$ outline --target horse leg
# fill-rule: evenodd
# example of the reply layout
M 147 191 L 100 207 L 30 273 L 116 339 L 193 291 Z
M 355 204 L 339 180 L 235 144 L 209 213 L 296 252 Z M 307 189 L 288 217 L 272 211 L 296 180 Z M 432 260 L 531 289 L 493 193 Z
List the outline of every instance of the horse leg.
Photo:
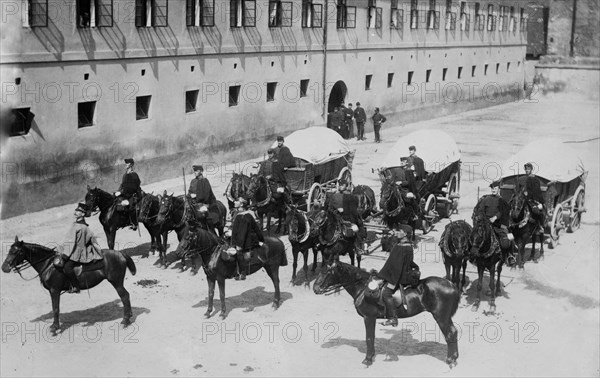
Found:
M 211 314 L 213 310 L 213 303 L 215 288 L 215 280 L 211 278 L 208 277 L 208 275 L 207 274 L 208 291 L 208 306 L 207 310 L 204 315 L 206 319 L 210 318 Z
M 52 304 L 53 316 L 53 323 L 50 327 L 50 331 L 53 336 L 55 336 L 60 328 L 59 318 L 60 300 L 60 289 L 49 289 Z
M 482 288 L 482 284 L 485 266 L 477 264 L 478 274 L 477 293 L 477 297 L 473 305 L 472 310 L 476 312 L 479 308 L 480 302 L 480 297 Z
M 364 317 L 364 321 L 366 334 L 366 342 L 367 350 L 365 358 L 362 362 L 364 365 L 369 366 L 373 363 L 373 359 L 375 355 L 374 341 L 375 339 L 375 333 L 376 317 Z
M 267 273 L 271 279 L 273 283 L 275 291 L 273 304 L 272 307 L 277 310 L 280 306 L 280 293 L 279 282 L 280 284 L 279 275 L 279 267 L 269 266 L 264 266 L 265 269 Z
M 452 321 L 451 316 L 448 312 L 447 307 L 442 309 L 446 314 L 433 314 L 435 319 L 441 330 L 444 335 L 447 345 L 447 357 L 446 362 L 451 369 L 457 365 L 457 360 L 459 355 L 458 350 L 457 337 L 458 333 Z M 448 319 L 441 319 L 442 316 Z
M 220 319 L 225 319 L 227 310 L 226 311 L 225 294 L 225 278 L 223 277 L 218 277 L 217 280 L 219 290 L 221 305 L 221 311 L 219 315 Z

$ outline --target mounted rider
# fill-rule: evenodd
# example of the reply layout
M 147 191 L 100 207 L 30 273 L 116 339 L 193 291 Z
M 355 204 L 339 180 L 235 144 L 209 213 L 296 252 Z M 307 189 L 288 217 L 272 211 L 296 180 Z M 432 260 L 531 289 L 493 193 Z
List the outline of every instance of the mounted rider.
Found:
M 508 229 L 510 218 L 510 206 L 499 194 L 499 186 L 492 184 L 489 184 L 493 194 L 484 195 L 478 202 L 473 211 L 472 219 L 474 223 L 476 216 L 483 216 L 489 220 L 496 235 L 497 236 L 502 250 L 507 250 L 511 247 L 512 243 L 511 239 L 509 239 L 509 233 Z
M 396 290 L 400 291 L 402 305 L 407 308 L 406 298 L 404 292 L 404 286 L 413 285 L 418 281 L 418 277 L 415 281 L 416 276 L 421 276 L 413 271 L 419 272 L 419 266 L 413 261 L 414 257 L 413 246 L 409 241 L 405 232 L 400 230 L 395 233 L 400 241 L 392 248 L 384 265 L 376 276 L 384 281 L 384 285 L 382 291 L 382 298 L 385 305 L 387 321 L 383 325 L 390 325 L 396 327 L 398 324 L 398 319 L 396 311 L 396 306 L 393 295 Z
M 283 165 L 279 160 L 273 148 L 267 149 L 268 159 L 260 164 L 260 168 L 258 174 L 264 176 L 271 184 L 273 200 L 283 199 L 285 203 L 289 202 L 288 188 Z
M 215 205 L 217 201 L 212 189 L 210 182 L 203 175 L 204 170 L 202 165 L 193 165 L 192 168 L 196 177 L 190 182 L 188 193 L 190 198 L 192 207 L 196 213 L 196 219 L 205 218 L 209 231 L 214 231 L 215 216 L 213 212 L 209 212 L 213 205 Z M 218 212 L 216 215 L 218 220 Z
M 232 221 L 231 242 L 236 251 L 236 257 L 237 267 L 235 280 L 245 280 L 246 275 L 244 268 L 246 261 L 244 254 L 261 247 L 264 242 L 264 237 L 262 231 L 257 223 L 253 212 L 248 210 L 247 206 L 248 202 L 244 198 L 240 198 L 235 204 L 237 211 Z
M 351 223 L 355 236 L 355 247 L 358 254 L 364 254 L 365 250 L 363 242 L 367 235 L 362 217 L 359 215 L 358 210 L 359 205 L 357 197 L 350 192 L 347 181 L 341 178 L 338 182 L 338 191 L 334 193 L 327 193 L 324 208 L 337 214 L 341 217 L 341 219 Z
M 135 231 L 138 225 L 137 217 L 135 213 L 135 208 L 137 201 L 142 198 L 141 181 L 138 175 L 134 170 L 134 165 L 135 163 L 133 158 L 126 158 L 124 161 L 126 165 L 126 171 L 122 178 L 122 182 L 118 190 L 114 194 L 116 198 L 117 209 L 119 210 L 119 206 L 123 207 L 123 210 L 128 213 L 131 224 L 131 229 Z
M 546 212 L 545 201 L 541 188 L 541 183 L 538 177 L 533 174 L 533 164 L 528 162 L 524 166 L 526 175 L 524 177 L 520 177 L 518 183 L 520 188 L 527 199 L 531 209 L 533 219 L 538 223 L 539 227 L 538 232 L 544 234 L 545 216 Z
M 77 276 L 74 271 L 75 266 L 90 263 L 104 258 L 100 247 L 93 233 L 89 228 L 89 226 L 85 221 L 85 216 L 89 213 L 89 209 L 87 205 L 80 202 L 74 212 L 75 220 L 67 234 L 66 242 L 59 248 L 61 254 L 63 258 L 68 259 L 64 264 L 63 271 L 70 283 L 71 287 L 68 293 L 79 293 L 80 289 Z
M 296 166 L 296 162 L 294 157 L 288 147 L 284 145 L 284 136 L 277 136 L 277 147 L 275 147 L 275 155 L 278 160 L 284 168 L 291 168 Z

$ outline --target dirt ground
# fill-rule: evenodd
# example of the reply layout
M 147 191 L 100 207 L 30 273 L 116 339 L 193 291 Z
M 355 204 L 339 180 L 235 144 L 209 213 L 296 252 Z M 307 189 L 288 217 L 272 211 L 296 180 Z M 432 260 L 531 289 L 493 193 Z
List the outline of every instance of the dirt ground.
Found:
M 50 297 L 35 278 L 29 283 L 13 273 L 0 275 L 2 341 L 0 376 L 434 376 L 598 376 L 600 351 L 599 236 L 599 105 L 570 95 L 529 102 L 519 102 L 403 126 L 384 125 L 381 144 L 374 144 L 372 132 L 364 142 L 351 142 L 356 151 L 353 170 L 353 183 L 369 185 L 379 194 L 378 176 L 372 172 L 400 135 L 422 128 L 440 128 L 452 135 L 461 149 L 463 165 L 459 214 L 451 219 L 469 219 L 478 194 L 488 193 L 489 178 L 496 178 L 492 167 L 536 137 L 555 136 L 579 150 L 588 170 L 586 206 L 582 227 L 573 234 L 562 233 L 557 249 L 545 249 L 545 259 L 536 265 L 530 261 L 522 272 L 505 268 L 502 274 L 503 295 L 497 299 L 497 311 L 490 314 L 486 295 L 478 311 L 472 311 L 477 274 L 472 264 L 467 268 L 468 284 L 454 319 L 459 332 L 459 365 L 451 371 L 445 363 L 446 343 L 429 312 L 401 321 L 398 329 L 377 325 L 375 364 L 366 369 L 361 363 L 366 351 L 363 321 L 355 312 L 351 298 L 346 292 L 320 297 L 311 291 L 315 276 L 309 275 L 310 287 L 304 285 L 306 278 L 300 271 L 296 285 L 289 283 L 292 270 L 291 250 L 287 248 L 289 265 L 281 270 L 282 307 L 275 311 L 271 307 L 274 288 L 263 270 L 242 281 L 227 280 L 226 302 L 230 314 L 223 322 L 216 315 L 207 320 L 203 317 L 207 304 L 207 283 L 202 270 L 194 277 L 173 267 L 163 270 L 154 266 L 157 256 L 147 256 L 149 235 L 121 229 L 117 235 L 117 246 L 132 256 L 139 270 L 136 276 L 127 275 L 125 284 L 130 293 L 136 322 L 126 330 L 119 326 L 123 309 L 114 288 L 106 282 L 86 293 L 62 296 L 61 311 L 62 333 L 53 338 L 48 331 L 52 320 Z M 2 261 L 5 257 L 16 235 L 28 242 L 46 244 L 59 242 L 71 223 L 74 204 L 4 220 L 1 225 Z M 439 221 L 433 232 L 422 238 L 415 256 L 424 277 L 445 275 L 437 242 L 448 220 Z M 182 180 L 172 180 L 142 186 L 145 191 L 182 193 Z M 223 170 L 208 175 L 219 200 L 230 177 Z M 381 268 L 387 255 L 379 250 L 363 259 L 363 268 Z M 88 221 L 104 248 L 107 242 L 96 216 Z M 105 190 L 115 190 L 118 183 L 103 181 Z M 176 237 L 171 234 L 169 251 L 176 249 Z M 30 269 L 22 274 L 28 279 L 36 276 Z M 281 238 L 289 246 L 287 235 Z

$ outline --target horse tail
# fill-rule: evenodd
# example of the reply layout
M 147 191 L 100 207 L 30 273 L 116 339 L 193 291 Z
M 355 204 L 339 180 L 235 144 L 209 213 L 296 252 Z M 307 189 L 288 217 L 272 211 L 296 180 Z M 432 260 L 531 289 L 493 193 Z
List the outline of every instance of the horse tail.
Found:
M 121 251 L 121 253 L 125 259 L 126 260 L 126 264 L 128 268 L 132 275 L 136 275 L 137 271 L 136 266 L 134 262 L 129 255 Z

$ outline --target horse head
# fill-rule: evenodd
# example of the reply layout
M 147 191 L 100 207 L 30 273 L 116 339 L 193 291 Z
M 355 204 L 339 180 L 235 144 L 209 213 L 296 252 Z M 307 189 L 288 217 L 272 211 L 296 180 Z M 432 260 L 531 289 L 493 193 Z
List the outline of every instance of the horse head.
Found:
M 2 265 L 2 270 L 4 273 L 8 273 L 19 265 L 23 263 L 25 256 L 23 249 L 24 242 L 19 240 L 17 236 L 15 236 L 15 242 L 11 246 L 7 256 L 5 260 Z

